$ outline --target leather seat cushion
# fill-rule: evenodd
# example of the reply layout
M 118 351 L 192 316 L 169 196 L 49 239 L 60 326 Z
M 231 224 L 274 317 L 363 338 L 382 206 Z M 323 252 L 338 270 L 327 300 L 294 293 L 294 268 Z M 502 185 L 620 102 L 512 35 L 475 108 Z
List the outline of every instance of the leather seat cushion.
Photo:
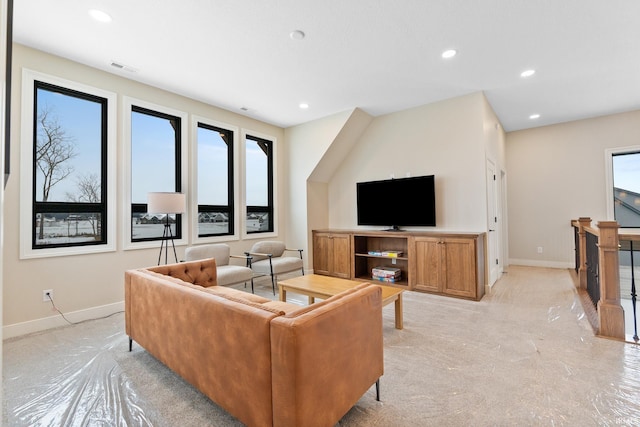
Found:
M 261 304 L 271 301 L 270 299 L 254 294 L 231 288 L 217 286 L 201 289 L 205 292 L 224 297 L 232 297 L 238 299 L 242 299 L 251 302 Z
M 285 302 L 281 301 L 269 301 L 262 304 L 265 306 L 276 309 L 283 312 L 285 314 L 287 314 L 295 312 L 302 308 L 300 305 Z

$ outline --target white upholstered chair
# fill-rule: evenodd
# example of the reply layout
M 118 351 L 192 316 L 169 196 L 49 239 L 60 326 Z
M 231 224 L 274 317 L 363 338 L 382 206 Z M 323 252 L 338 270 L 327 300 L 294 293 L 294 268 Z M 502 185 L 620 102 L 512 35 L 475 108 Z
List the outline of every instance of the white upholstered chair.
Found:
M 230 254 L 230 247 L 226 244 L 221 243 L 217 244 L 208 244 L 189 247 L 185 249 L 185 261 L 191 261 L 211 258 L 215 258 L 217 270 L 217 280 L 219 286 L 223 286 L 236 284 L 251 281 L 253 293 L 253 270 L 248 267 L 247 256 L 233 255 Z M 242 259 L 245 265 L 236 265 L 230 264 L 231 258 L 235 258 Z
M 275 284 L 278 275 L 300 270 L 304 276 L 302 253 L 303 249 L 287 249 L 284 242 L 276 241 L 262 241 L 254 244 L 250 251 L 244 254 L 250 257 L 249 264 L 254 273 L 264 275 L 271 275 L 272 287 L 275 296 Z M 300 256 L 284 256 L 287 251 L 298 252 Z

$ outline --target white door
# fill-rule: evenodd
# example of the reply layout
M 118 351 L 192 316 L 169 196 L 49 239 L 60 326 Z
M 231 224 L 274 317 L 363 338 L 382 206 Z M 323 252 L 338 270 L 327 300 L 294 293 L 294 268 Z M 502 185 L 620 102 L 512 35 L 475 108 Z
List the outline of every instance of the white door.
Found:
M 497 178 L 495 165 L 491 160 L 487 160 L 487 209 L 488 231 L 487 239 L 489 276 L 487 285 L 492 286 L 499 277 L 500 273 L 501 264 L 499 257 L 500 226 L 499 221 L 497 197 Z

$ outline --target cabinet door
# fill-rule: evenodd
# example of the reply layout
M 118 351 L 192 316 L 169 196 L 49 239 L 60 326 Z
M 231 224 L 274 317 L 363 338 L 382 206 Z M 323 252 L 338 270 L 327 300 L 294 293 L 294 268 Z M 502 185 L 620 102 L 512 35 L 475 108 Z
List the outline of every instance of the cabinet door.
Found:
M 430 292 L 442 292 L 442 283 L 444 279 L 442 264 L 442 259 L 443 243 L 439 238 L 415 237 L 415 278 L 414 289 Z
M 477 280 L 476 276 L 475 247 L 475 242 L 470 239 L 448 238 L 444 240 L 444 267 L 446 279 L 444 282 L 444 288 L 442 291 L 446 294 L 471 298 L 476 298 Z
M 330 275 L 330 260 L 332 256 L 330 233 L 314 233 L 313 238 L 313 269 L 315 274 Z
M 335 234 L 331 236 L 332 255 L 331 258 L 330 267 L 331 275 L 342 278 L 350 279 L 351 271 L 351 265 L 350 234 Z
M 327 275 L 332 276 L 349 279 L 351 274 L 351 265 L 350 234 L 314 233 L 313 238 L 313 268 L 315 274 Z

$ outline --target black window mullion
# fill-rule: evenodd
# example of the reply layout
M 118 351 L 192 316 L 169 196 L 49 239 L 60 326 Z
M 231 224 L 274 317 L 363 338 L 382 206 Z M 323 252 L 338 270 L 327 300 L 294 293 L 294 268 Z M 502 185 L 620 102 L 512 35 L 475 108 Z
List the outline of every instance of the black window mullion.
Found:
M 181 174 L 182 176 L 181 147 L 182 142 L 181 139 L 181 118 L 173 115 L 153 110 L 135 105 L 131 105 L 131 113 L 135 113 L 144 114 L 169 121 L 174 131 L 174 160 L 175 162 L 174 191 L 178 192 L 182 192 L 182 185 Z M 131 228 L 130 232 L 131 240 L 135 242 L 162 240 L 162 236 L 146 237 L 138 237 L 134 238 L 134 214 L 142 214 L 147 213 L 148 208 L 146 203 L 131 203 Z M 182 239 L 182 214 L 177 214 L 175 224 L 175 232 L 174 239 Z
M 235 213 L 234 190 L 234 155 L 233 144 L 234 134 L 232 130 L 217 127 L 199 122 L 198 127 L 204 129 L 220 134 L 227 147 L 227 201 L 228 205 L 208 205 L 198 204 L 198 214 L 201 212 L 220 212 L 226 214 L 228 218 L 228 227 L 226 232 L 216 233 L 202 233 L 198 232 L 198 237 L 205 237 L 221 235 L 233 235 L 235 228 L 234 211 Z M 200 186 L 205 184 L 199 182 L 198 185 Z
M 32 186 L 32 231 L 31 235 L 32 249 L 94 245 L 107 244 L 107 197 L 108 191 L 107 187 L 108 117 L 108 99 L 64 87 L 40 81 L 34 81 L 33 116 L 33 156 L 32 161 L 33 165 Z M 96 103 L 100 105 L 100 171 L 98 175 L 100 179 L 100 202 L 84 202 L 37 201 L 37 197 L 41 189 L 36 188 L 38 173 L 37 161 L 39 102 L 38 98 L 39 90 L 58 93 L 62 95 Z M 90 213 L 99 214 L 100 218 L 97 226 L 99 230 L 96 240 L 60 243 L 38 243 L 38 215 L 42 214 L 40 220 L 44 222 L 46 213 L 55 214 L 59 217 L 74 215 L 82 215 Z

